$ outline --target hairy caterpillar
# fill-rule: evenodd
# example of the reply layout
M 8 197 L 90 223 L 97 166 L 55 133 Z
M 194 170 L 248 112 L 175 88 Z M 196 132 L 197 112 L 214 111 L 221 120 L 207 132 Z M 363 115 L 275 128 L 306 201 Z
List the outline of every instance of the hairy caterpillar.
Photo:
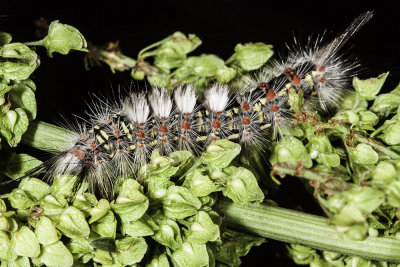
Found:
M 165 87 L 153 88 L 147 93 L 133 93 L 115 103 L 104 101 L 92 107 L 87 122 L 76 126 L 74 130 L 76 134 L 69 149 L 59 152 L 44 165 L 48 166 L 46 176 L 50 178 L 60 174 L 73 174 L 88 182 L 90 191 L 98 191 L 104 196 L 109 195 L 117 179 L 136 172 L 138 168 L 146 163 L 152 151 L 156 149 L 162 154 L 167 155 L 176 150 L 188 150 L 197 154 L 213 141 L 225 138 L 245 146 L 254 146 L 265 147 L 267 132 L 270 128 L 277 136 L 290 124 L 292 112 L 288 103 L 288 90 L 303 91 L 306 101 L 327 112 L 337 106 L 350 78 L 350 72 L 357 67 L 357 63 L 344 60 L 338 52 L 345 42 L 372 17 L 372 12 L 366 12 L 355 19 L 347 29 L 330 43 L 320 47 L 321 40 L 317 40 L 314 44 L 310 43 L 303 48 L 292 48 L 287 59 L 270 63 L 244 85 L 238 94 L 229 96 L 229 86 L 222 84 L 215 84 L 206 90 L 202 103 L 197 98 L 192 84 L 178 86 L 171 97 Z

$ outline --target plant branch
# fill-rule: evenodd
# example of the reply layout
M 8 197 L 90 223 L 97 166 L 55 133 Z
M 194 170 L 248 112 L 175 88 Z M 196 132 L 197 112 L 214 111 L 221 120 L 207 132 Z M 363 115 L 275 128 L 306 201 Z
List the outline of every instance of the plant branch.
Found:
M 379 260 L 400 263 L 400 241 L 393 238 L 381 237 L 369 237 L 362 241 L 344 240 L 329 222 L 326 218 L 277 207 L 268 206 L 263 204 L 236 204 L 228 200 L 224 199 L 219 201 L 218 208 L 225 214 L 224 221 L 227 225 L 242 231 L 285 242 L 299 244 L 320 250 L 336 252 L 341 254 L 361 257 L 367 259 Z

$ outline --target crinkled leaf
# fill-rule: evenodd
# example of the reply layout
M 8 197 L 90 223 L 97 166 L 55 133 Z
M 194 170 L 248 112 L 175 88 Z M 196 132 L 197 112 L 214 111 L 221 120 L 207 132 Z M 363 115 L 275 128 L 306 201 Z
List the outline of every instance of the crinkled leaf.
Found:
M 87 222 L 90 224 L 91 224 L 96 221 L 103 217 L 103 216 L 107 214 L 107 213 L 110 209 L 110 205 L 108 201 L 105 199 L 100 199 L 95 207 L 90 210 L 91 219 Z
M 260 42 L 258 43 L 237 44 L 235 47 L 235 53 L 229 61 L 234 59 L 234 63 L 240 66 L 243 70 L 248 71 L 254 70 L 259 68 L 267 62 L 269 58 L 273 55 L 272 45 L 267 45 Z
M 147 192 L 146 194 L 150 199 L 155 200 L 162 199 L 160 198 L 164 197 L 167 192 L 167 189 L 175 183 L 171 182 L 168 177 L 151 176 L 146 180 L 147 188 Z
M 40 261 L 47 266 L 62 267 L 72 266 L 74 262 L 73 257 L 69 250 L 64 245 L 61 241 L 60 241 L 55 242 L 55 243 L 43 246 L 42 252 L 40 256 Z
M 24 190 L 17 188 L 7 195 L 7 197 L 10 202 L 11 206 L 16 209 L 27 209 L 31 207 L 33 205 L 34 201 Z
M 383 85 L 389 73 L 390 72 L 385 72 L 387 73 L 383 73 L 377 77 L 364 80 L 360 80 L 359 78 L 355 77 L 353 79 L 353 86 L 358 94 L 363 98 L 368 99 L 366 100 L 371 100 L 375 99 L 375 97 L 379 92 Z
M 72 206 L 68 206 L 56 219 L 57 223 L 57 228 L 66 236 L 72 238 L 84 238 L 89 236 L 90 230 L 88 223 L 87 223 L 83 212 Z
M 175 251 L 172 255 L 172 257 L 175 263 L 180 267 L 193 267 L 208 266 L 209 262 L 209 256 L 205 244 L 199 244 L 187 242 L 186 242 L 184 243 L 183 243 L 181 248 Z
M 86 239 L 76 239 L 72 238 L 66 245 L 69 251 L 74 254 L 84 254 L 89 253 L 93 251 L 93 249 L 88 240 Z
M 9 94 L 11 98 L 11 103 L 13 108 L 17 108 L 15 107 L 21 108 L 26 112 L 27 116 L 30 121 L 36 118 L 37 107 L 36 102 L 35 95 L 31 88 L 30 88 L 22 83 L 21 83 L 14 85 L 12 90 Z
M 115 242 L 116 243 L 117 251 L 119 252 L 112 253 L 115 258 L 121 263 L 127 265 L 131 265 L 140 262 L 143 258 L 147 250 L 147 245 L 144 239 L 143 238 L 125 237 L 121 239 L 120 239 Z
M 11 247 L 11 241 L 9 238 L 7 233 L 3 231 L 0 231 L 0 260 L 14 260 L 17 258 L 17 254 L 16 253 Z
M 301 141 L 294 137 L 289 136 L 285 136 L 280 140 L 274 146 L 273 152 L 270 159 L 270 164 L 274 164 L 278 162 L 287 162 L 296 165 L 301 161 L 304 167 L 310 168 L 312 165 L 312 161 L 306 149 Z
M 175 221 L 168 219 L 163 219 L 165 220 L 161 220 L 158 224 L 158 229 L 152 237 L 153 239 L 159 243 L 172 249 L 175 250 L 180 248 L 182 244 L 182 240 L 179 226 L 178 225 Z
M 149 215 L 144 214 L 144 215 L 141 219 L 134 221 L 127 222 L 123 221 L 121 222 L 121 226 L 120 230 L 123 235 L 128 235 L 133 237 L 150 236 L 154 234 L 154 230 L 158 230 L 158 227 Z
M 98 204 L 98 202 L 95 195 L 90 193 L 85 193 L 81 194 L 77 194 L 74 199 L 73 206 L 74 206 L 84 212 L 85 212 L 86 215 L 89 215 L 92 208 Z
M 91 226 L 92 230 L 99 234 L 100 236 L 104 237 L 115 238 L 117 226 L 117 221 L 112 211 L 108 210 L 108 212 L 93 224 Z
M 186 177 L 185 181 L 183 184 L 183 186 L 187 187 L 198 197 L 206 196 L 212 193 L 212 192 L 219 191 L 223 189 L 223 187 L 216 184 L 210 179 L 208 175 L 203 175 L 200 170 L 196 169 Z
M 240 153 L 241 149 L 240 145 L 232 142 L 225 139 L 221 139 L 211 143 L 201 157 L 201 160 L 206 164 L 215 166 L 219 168 L 223 168 L 227 167 L 236 156 Z
M 194 243 L 205 243 L 215 241 L 219 239 L 220 235 L 219 226 L 213 223 L 210 217 L 207 213 L 203 211 L 199 211 L 196 215 L 195 221 L 192 223 L 186 236 L 187 241 Z
M 201 203 L 199 199 L 188 189 L 184 187 L 178 186 L 170 186 L 167 193 L 163 199 L 163 206 L 165 215 L 172 218 L 183 219 L 189 216 L 196 214 L 197 210 L 201 207 Z
M 245 203 L 253 201 L 261 202 L 264 198 L 264 195 L 259 186 L 255 177 L 252 172 L 242 167 L 238 167 L 234 172 L 226 183 L 226 185 L 222 192 L 224 196 L 228 197 L 236 203 Z
M 22 226 L 18 231 L 12 234 L 11 242 L 12 250 L 16 252 L 17 254 L 21 256 L 25 256 L 34 258 L 40 255 L 40 246 L 38 241 L 35 235 L 32 230 L 31 230 L 26 226 Z
M 47 53 L 51 58 L 53 52 L 57 52 L 64 55 L 68 54 L 70 50 L 85 50 L 87 46 L 87 43 L 83 35 L 75 28 L 69 25 L 60 23 L 57 19 L 56 21 L 52 21 L 49 27 L 48 33 L 46 37 L 41 41 L 43 45 L 47 48 Z
M 7 80 L 23 80 L 28 79 L 31 74 L 38 66 L 40 62 L 36 53 L 24 44 L 18 43 L 10 43 L 12 44 L 7 44 L 0 48 L 0 57 L 11 60 L 5 61 L 0 62 L 0 74 Z
M 28 118 L 24 110 L 20 108 L 16 108 L 15 110 L 9 110 L 6 114 L 0 115 L 0 133 L 5 139 L 9 144 L 10 146 L 15 147 L 20 142 L 22 135 L 26 132 L 29 122 Z
M 250 250 L 253 246 L 258 246 L 265 242 L 264 238 L 234 231 L 230 230 L 226 230 L 228 231 L 223 232 L 221 236 L 222 240 L 222 245 L 218 246 L 214 254 L 216 259 L 230 266 L 239 266 L 241 263 L 240 257 L 247 255 Z
M 128 221 L 133 221 L 141 218 L 146 211 L 149 205 L 149 201 L 146 196 L 145 196 L 139 191 L 140 185 L 136 180 L 128 179 L 124 181 L 121 191 L 115 201 L 111 202 L 111 207 L 123 220 Z
M 48 217 L 44 216 L 40 216 L 40 219 L 35 228 L 35 234 L 37 238 L 39 243 L 45 245 L 51 244 L 59 240 L 59 236 L 55 227 L 52 222 Z
M 375 152 L 371 146 L 361 143 L 363 144 L 359 144 L 354 148 L 349 148 L 349 155 L 353 162 L 357 164 L 363 165 L 367 165 L 374 164 L 378 162 L 378 156 L 377 152 Z

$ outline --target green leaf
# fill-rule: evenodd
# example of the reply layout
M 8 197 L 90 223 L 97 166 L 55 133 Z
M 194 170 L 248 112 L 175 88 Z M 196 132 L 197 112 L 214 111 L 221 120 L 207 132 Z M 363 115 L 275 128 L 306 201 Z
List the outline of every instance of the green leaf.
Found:
M 387 73 L 382 73 L 382 74 L 375 78 L 371 78 L 366 80 L 360 80 L 359 78 L 355 77 L 353 79 L 353 86 L 358 94 L 363 98 L 367 100 L 372 100 L 376 98 L 374 97 L 378 94 L 382 87 L 386 79 L 389 74 L 389 72 L 385 72 Z
M 216 73 L 216 79 L 218 83 L 227 83 L 229 82 L 236 76 L 237 72 L 234 68 L 232 68 L 225 66 L 223 66 L 217 70 Z
M 163 199 L 163 205 L 164 211 L 166 216 L 173 218 L 179 219 L 183 219 L 189 216 L 196 214 L 197 210 L 201 207 L 201 203 L 199 199 L 188 189 L 184 187 L 178 186 L 170 186 L 166 195 Z
M 78 177 L 70 174 L 67 174 L 63 175 L 56 175 L 53 180 L 52 183 L 51 187 L 53 195 L 57 195 L 65 197 L 69 197 L 73 195 L 73 190 L 74 192 L 75 185 L 78 179 Z
M 11 98 L 11 103 L 14 108 L 16 107 L 21 108 L 26 112 L 27 116 L 30 121 L 36 118 L 37 107 L 36 102 L 35 95 L 32 89 L 22 83 L 17 83 L 19 84 L 14 85 L 11 92 L 9 94 Z
M 234 169 L 236 170 L 231 174 L 230 179 L 226 183 L 226 185 L 222 192 L 224 196 L 228 197 L 236 203 L 245 203 L 254 201 L 258 202 L 262 202 L 264 198 L 264 195 L 259 186 L 255 177 L 252 172 L 242 167 Z
M 238 44 L 235 47 L 235 53 L 227 62 L 231 63 L 232 62 L 237 65 L 241 67 L 243 70 L 248 71 L 255 70 L 259 68 L 267 62 L 273 54 L 272 45 L 268 45 L 260 42 L 256 43 Z
M 40 255 L 40 246 L 38 241 L 34 233 L 26 226 L 22 226 L 18 231 L 12 234 L 11 243 L 12 250 L 16 252 L 17 254 L 21 256 L 25 256 L 34 258 Z
M 17 257 L 17 253 L 13 250 L 11 245 L 11 241 L 9 238 L 7 233 L 3 231 L 0 231 L 0 242 L 1 246 L 0 253 L 0 260 L 15 260 Z
M 118 196 L 115 200 L 111 202 L 111 207 L 123 220 L 128 221 L 134 221 L 142 217 L 146 211 L 149 205 L 149 201 L 146 196 L 143 195 L 139 190 L 140 184 L 136 180 L 128 179 L 123 182 L 122 189 Z
M 150 236 L 154 234 L 154 230 L 158 230 L 158 227 L 149 215 L 144 214 L 144 215 L 141 219 L 134 221 L 127 222 L 123 221 L 122 220 L 120 229 L 122 234 L 124 235 L 128 235 L 133 237 Z
M 93 247 L 92 247 L 87 239 L 70 239 L 70 240 L 67 245 L 66 245 L 69 251 L 73 254 L 84 254 L 89 253 L 93 251 Z
M 50 192 L 50 186 L 44 182 L 38 179 L 34 178 L 31 178 L 27 179 L 23 179 L 18 187 L 23 190 L 31 196 L 37 201 L 41 199 Z
M 58 234 L 55 227 L 50 219 L 45 216 L 40 216 L 40 221 L 36 224 L 35 229 L 35 234 L 37 238 L 39 243 L 45 245 L 51 244 L 59 240 L 60 236 Z
M 201 171 L 198 169 L 196 169 L 185 178 L 185 181 L 182 185 L 188 188 L 198 197 L 207 196 L 213 192 L 219 191 L 223 189 L 223 187 L 216 184 L 210 179 L 208 175 L 203 175 Z
M 147 186 L 147 192 L 146 194 L 150 199 L 155 200 L 162 199 L 160 198 L 164 197 L 167 192 L 167 189 L 171 186 L 175 184 L 166 177 L 150 176 L 145 182 Z
M 146 264 L 146 267 L 168 267 L 170 266 L 167 255 L 165 254 L 159 254 L 161 255 L 154 256 L 151 260 L 151 261 Z
M 200 244 L 185 242 L 180 249 L 176 250 L 172 255 L 172 257 L 176 264 L 180 267 L 195 267 L 208 266 L 209 262 L 209 256 L 205 244 Z
M 214 224 L 210 217 L 207 213 L 203 211 L 199 211 L 196 215 L 195 220 L 190 227 L 188 232 L 186 236 L 187 241 L 194 243 L 204 243 L 216 241 L 220 238 L 220 233 L 218 225 Z
M 270 162 L 272 165 L 278 162 L 287 162 L 296 165 L 301 162 L 304 167 L 309 168 L 312 166 L 312 162 L 311 158 L 306 149 L 301 141 L 294 137 L 289 136 L 285 136 L 274 145 L 274 149 L 270 159 Z
M 57 224 L 57 228 L 66 236 L 72 238 L 83 238 L 88 237 L 90 233 L 90 229 L 88 223 L 86 222 L 84 214 L 79 210 L 73 206 L 69 206 L 56 218 Z
M 33 205 L 34 201 L 30 196 L 28 196 L 24 190 L 17 188 L 16 188 L 10 193 L 6 195 L 12 207 L 16 209 L 27 209 L 31 207 Z
M 73 206 L 74 206 L 85 213 L 85 215 L 89 215 L 92 208 L 98 204 L 98 202 L 95 195 L 90 193 L 84 193 L 82 194 L 77 194 L 74 199 Z
M 24 110 L 20 108 L 16 108 L 15 110 L 9 110 L 6 114 L 0 115 L 0 133 L 5 139 L 9 144 L 10 146 L 15 147 L 20 142 L 22 135 L 26 132 L 29 122 L 28 118 Z
M 331 222 L 336 226 L 336 230 L 342 234 L 344 238 L 354 240 L 359 240 L 366 235 L 368 229 L 368 225 L 365 218 L 355 204 L 348 204 L 337 214 L 336 214 L 331 218 Z
M 176 222 L 170 219 L 163 219 L 165 220 L 161 220 L 158 224 L 158 229 L 152 237 L 153 239 L 159 243 L 172 249 L 175 250 L 180 248 L 182 244 L 182 240 L 180 230 L 180 228 Z
M 52 53 L 57 52 L 64 55 L 68 54 L 70 50 L 77 50 L 86 51 L 87 43 L 83 35 L 75 28 L 69 25 L 60 23 L 57 19 L 56 21 L 52 21 L 49 27 L 48 35 L 41 41 L 42 45 L 46 47 L 48 55 L 52 58 Z
M 61 241 L 60 241 L 55 242 L 55 243 L 43 246 L 42 252 L 40 256 L 40 261 L 47 266 L 62 267 L 72 266 L 74 262 L 73 257 L 69 250 L 64 245 Z
M 114 238 L 98 238 L 90 242 L 90 245 L 95 248 L 98 249 L 103 250 L 108 252 L 112 252 L 116 251 L 116 247 Z
M 397 175 L 397 173 L 396 169 L 393 164 L 392 164 L 388 162 L 379 162 L 378 164 L 373 170 L 371 174 L 372 178 L 371 183 L 379 188 L 384 188 L 387 186 L 396 179 Z
M 381 138 L 386 144 L 391 145 L 396 145 L 400 144 L 400 122 L 396 122 L 389 125 L 383 133 L 378 137 Z
M 91 224 L 96 221 L 103 217 L 103 216 L 107 214 L 107 213 L 110 209 L 110 205 L 108 201 L 105 199 L 100 199 L 100 200 L 95 207 L 90 210 L 91 219 L 87 222 L 90 224 Z
M 106 215 L 102 217 L 93 224 L 91 226 L 92 230 L 97 233 L 102 237 L 115 238 L 116 234 L 117 226 L 117 221 L 112 211 L 109 210 L 106 214 Z
M 388 204 L 394 207 L 400 208 L 400 181 L 396 181 L 394 182 L 393 182 L 389 185 L 386 187 L 385 192 L 387 199 Z
M 63 198 L 56 198 L 55 196 L 51 195 L 46 195 L 40 202 L 40 207 L 44 209 L 43 214 L 49 216 L 51 216 L 58 215 L 64 211 L 64 207 L 67 205 L 67 201 Z
M 18 154 L 14 152 L 9 157 L 5 171 L 3 171 L 4 174 L 13 179 L 16 179 L 24 176 L 29 171 L 41 165 L 43 163 L 42 162 L 31 156 L 23 153 L 19 154 Z M 43 192 L 39 192 L 38 191 L 36 195 L 40 195 L 44 193 Z M 28 186 L 29 187 L 25 187 L 28 188 L 33 192 L 34 190 Z M 44 189 L 41 185 L 39 189 Z M 24 182 L 26 183 L 29 181 L 27 180 Z
M 117 252 L 111 254 L 119 261 L 119 262 L 125 265 L 131 265 L 140 262 L 143 258 L 147 250 L 147 245 L 144 239 L 142 238 L 125 237 L 121 239 L 116 241 Z
M 36 53 L 28 47 L 20 43 L 10 43 L 12 44 L 7 44 L 0 48 L 0 57 L 11 60 L 5 61 L 0 62 L 0 74 L 7 80 L 23 80 L 28 79 L 31 74 L 39 65 L 40 61 Z
M 354 163 L 362 165 L 368 165 L 377 163 L 378 159 L 378 154 L 374 151 L 372 147 L 366 144 L 358 144 L 354 149 L 352 148 L 348 148 L 350 153 L 349 154 L 350 158 L 352 159 Z
M 175 174 L 178 170 L 178 168 L 173 166 L 174 160 L 170 158 L 161 156 L 158 152 L 159 151 L 155 151 L 152 155 L 149 163 L 146 167 L 148 168 L 151 173 L 152 176 L 169 177 L 170 177 Z
M 221 139 L 211 143 L 203 153 L 201 157 L 202 162 L 208 165 L 212 165 L 219 168 L 223 168 L 227 167 L 236 156 L 240 153 L 241 149 L 240 145 L 232 142 L 225 139 Z
M 226 230 L 228 231 L 223 232 L 221 236 L 222 240 L 222 244 L 218 246 L 216 250 L 215 255 L 216 260 L 220 261 L 230 266 L 238 266 L 242 263 L 239 257 L 246 256 L 252 247 L 261 245 L 265 240 L 264 238 L 230 230 Z

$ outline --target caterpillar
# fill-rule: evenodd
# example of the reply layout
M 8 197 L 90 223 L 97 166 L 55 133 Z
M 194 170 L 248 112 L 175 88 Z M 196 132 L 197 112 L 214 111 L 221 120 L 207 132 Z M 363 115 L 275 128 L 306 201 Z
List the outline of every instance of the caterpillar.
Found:
M 301 90 L 307 103 L 327 112 L 338 106 L 343 92 L 347 89 L 351 73 L 359 64 L 342 58 L 339 52 L 344 43 L 372 17 L 373 13 L 368 11 L 355 19 L 345 31 L 326 45 L 321 45 L 321 38 L 309 43 L 303 48 L 295 46 L 289 49 L 289 54 L 285 59 L 272 61 L 244 84 L 237 94 L 231 95 L 227 84 L 214 84 L 204 92 L 204 100 L 200 101 L 195 94 L 195 89 L 191 83 L 177 86 L 171 96 L 166 87 L 154 87 L 148 92 L 131 93 L 125 98 L 114 102 L 102 101 L 90 108 L 89 117 L 85 122 L 74 127 L 75 137 L 70 140 L 71 148 L 59 152 L 47 163 L 46 177 L 65 174 L 75 175 L 88 183 L 90 192 L 97 191 L 104 196 L 108 196 L 119 177 L 125 177 L 136 172 L 138 168 L 147 162 L 153 150 L 157 149 L 162 155 L 167 155 L 176 150 L 188 150 L 198 155 L 209 143 L 219 139 L 227 139 L 245 146 L 265 147 L 270 129 L 277 137 L 281 134 L 283 128 L 288 127 L 293 117 L 288 101 L 288 93 L 291 89 L 297 92 Z

